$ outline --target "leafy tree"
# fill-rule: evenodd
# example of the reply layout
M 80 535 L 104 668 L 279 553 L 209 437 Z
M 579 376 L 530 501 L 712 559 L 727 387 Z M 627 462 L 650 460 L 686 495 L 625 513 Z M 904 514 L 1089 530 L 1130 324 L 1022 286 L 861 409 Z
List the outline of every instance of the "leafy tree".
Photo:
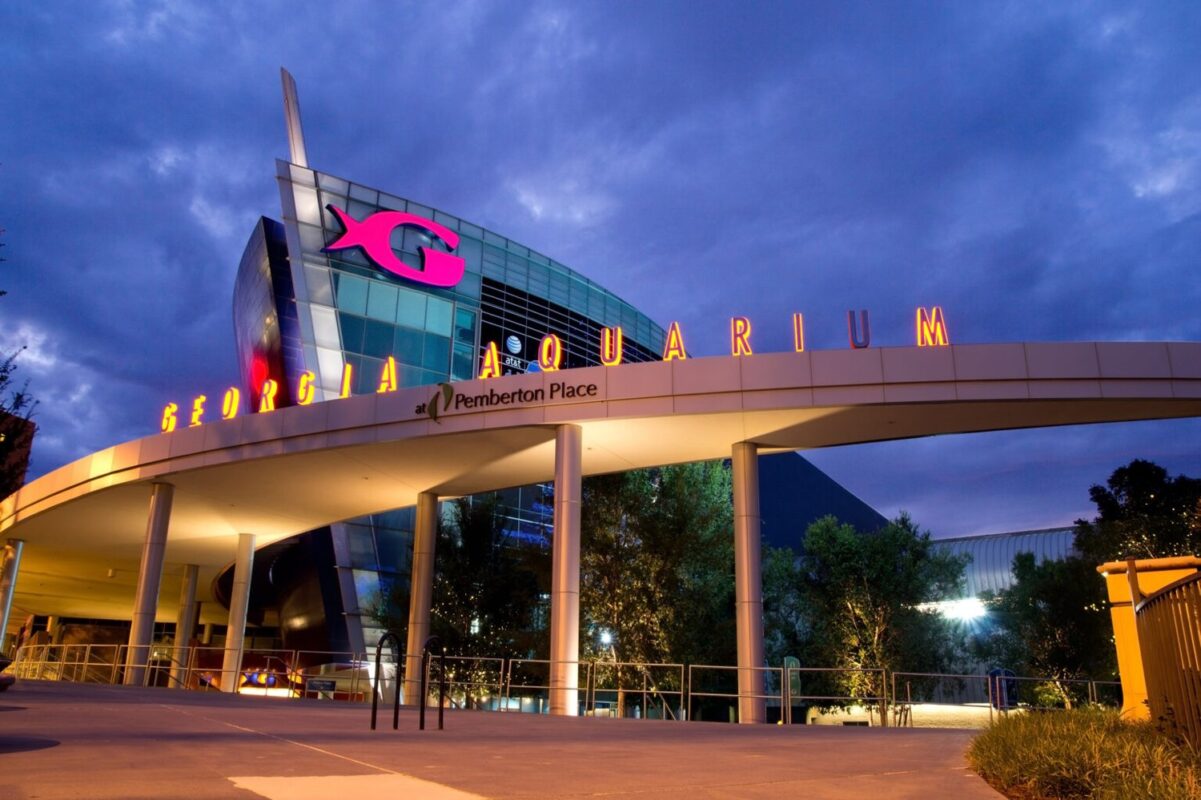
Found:
M 993 627 L 975 643 L 976 654 L 1021 675 L 1048 678 L 1052 696 L 1070 707 L 1083 693 L 1068 682 L 1081 679 L 1112 679 L 1116 673 L 1115 651 L 1112 642 L 1112 627 L 1104 596 L 1104 584 L 1090 559 L 1074 557 L 1037 563 L 1032 553 L 1018 553 L 1013 562 L 1014 585 L 989 600 Z
M 952 658 L 955 648 L 949 627 L 926 604 L 953 596 L 959 589 L 966 560 L 933 549 L 928 533 L 923 532 L 904 514 L 877 532 L 865 533 L 827 516 L 808 527 L 801 553 L 790 570 L 785 557 L 777 551 L 768 555 L 768 618 L 774 623 L 771 637 L 776 644 L 795 644 L 808 666 L 841 668 L 831 682 L 840 693 L 857 698 L 881 696 L 880 675 L 859 670 L 941 671 Z
M 35 429 L 29 422 L 37 403 L 29 393 L 27 382 L 17 385 L 14 375 L 21 349 L 15 352 L 0 355 L 0 499 L 9 496 L 23 485 L 27 466 L 26 454 Z M 8 293 L 4 290 L 0 290 L 0 299 Z
M 721 462 L 705 462 L 589 478 L 584 482 L 581 527 L 581 609 L 586 628 L 593 634 L 581 640 L 582 657 L 600 657 L 623 662 L 662 663 L 731 663 L 734 649 L 732 512 L 729 467 Z
M 1201 553 L 1201 480 L 1184 476 L 1170 477 L 1163 467 L 1148 461 L 1137 459 L 1111 473 L 1106 486 L 1093 485 L 1089 494 L 1098 510 L 1098 516 L 1090 523 L 1079 519 L 1076 524 L 1075 548 L 1094 566 L 1109 561 L 1130 558 L 1154 558 Z
M 585 634 L 581 640 L 581 658 L 617 662 L 617 666 L 597 670 L 597 687 L 616 687 L 618 714 L 624 715 L 625 688 L 645 681 L 656 688 L 670 693 L 681 689 L 667 673 L 625 666 L 621 663 L 732 663 L 735 658 L 735 626 L 733 608 L 733 549 L 730 468 L 721 462 L 706 462 L 596 477 L 585 480 L 581 524 L 581 607 Z

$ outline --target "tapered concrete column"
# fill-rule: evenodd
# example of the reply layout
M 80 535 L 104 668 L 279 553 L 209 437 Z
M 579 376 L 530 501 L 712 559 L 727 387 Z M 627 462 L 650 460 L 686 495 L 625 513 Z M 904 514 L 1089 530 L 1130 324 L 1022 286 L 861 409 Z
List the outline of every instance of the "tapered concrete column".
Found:
M 254 556 L 255 534 L 241 533 L 238 539 L 238 547 L 231 596 L 221 680 L 221 689 L 225 692 L 236 692 L 239 684 L 239 673 L 242 659 Z
M 3 551 L 3 562 L 0 566 L 0 653 L 3 653 L 3 643 L 6 636 L 20 563 L 24 542 L 18 539 L 9 539 Z
M 764 643 L 762 612 L 761 558 L 758 466 L 756 444 L 743 442 L 732 445 L 732 475 L 734 503 L 737 655 L 738 662 L 739 718 L 740 723 L 760 723 L 766 721 L 766 703 L 764 693 Z
M 560 425 L 556 432 L 552 567 L 550 652 L 550 714 L 573 716 L 578 715 L 578 676 L 580 615 L 579 596 L 582 445 L 582 429 L 577 425 Z
M 124 681 L 125 685 L 143 685 L 145 677 L 145 671 L 152 639 L 173 497 L 174 487 L 166 483 L 153 483 L 150 499 L 147 528 L 139 569 L 139 574 L 132 617 Z
M 184 566 L 180 598 L 180 606 L 176 621 L 175 639 L 169 685 L 174 688 L 185 688 L 183 681 L 190 653 L 188 646 L 193 636 L 197 609 L 196 598 L 199 566 L 190 564 Z
M 418 495 L 417 501 L 410 582 L 411 586 L 409 615 L 407 635 L 403 701 L 406 706 L 420 706 L 421 649 L 430 634 L 430 615 L 432 600 L 438 512 L 438 499 L 435 493 L 423 492 Z

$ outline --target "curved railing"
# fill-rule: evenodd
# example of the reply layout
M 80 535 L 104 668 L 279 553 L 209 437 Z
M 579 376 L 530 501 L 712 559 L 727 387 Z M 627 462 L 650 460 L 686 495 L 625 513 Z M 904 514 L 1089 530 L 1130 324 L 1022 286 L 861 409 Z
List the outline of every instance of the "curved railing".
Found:
M 1136 623 L 1152 717 L 1163 727 L 1184 737 L 1196 747 L 1201 747 L 1201 571 L 1181 579 L 1146 597 L 1135 609 Z

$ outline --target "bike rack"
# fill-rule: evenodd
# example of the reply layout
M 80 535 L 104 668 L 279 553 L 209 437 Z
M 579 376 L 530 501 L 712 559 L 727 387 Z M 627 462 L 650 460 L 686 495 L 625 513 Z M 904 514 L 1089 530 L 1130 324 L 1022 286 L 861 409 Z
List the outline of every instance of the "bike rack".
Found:
M 376 648 L 375 659 L 375 669 L 373 678 L 372 707 L 370 730 L 376 730 L 376 724 L 381 668 L 381 655 L 384 644 L 389 640 L 393 642 L 396 650 L 400 653 L 401 645 L 399 635 L 392 631 L 387 631 L 381 636 Z M 398 729 L 398 725 L 400 698 L 400 682 L 398 669 L 396 679 L 396 689 L 394 693 L 393 726 L 394 730 Z
M 425 714 L 429 666 L 431 654 L 431 646 L 435 643 L 442 644 L 439 636 L 430 636 L 423 645 L 422 672 L 421 671 L 420 695 L 419 730 L 425 730 Z M 446 692 L 445 647 L 442 647 L 439 656 L 439 665 L 440 669 L 439 682 L 438 729 L 443 731 L 444 723 L 444 713 Z

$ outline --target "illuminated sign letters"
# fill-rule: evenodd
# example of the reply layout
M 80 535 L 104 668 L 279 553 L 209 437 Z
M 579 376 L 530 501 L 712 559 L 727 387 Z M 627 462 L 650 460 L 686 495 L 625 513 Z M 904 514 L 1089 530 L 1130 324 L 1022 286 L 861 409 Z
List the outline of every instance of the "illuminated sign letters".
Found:
M 935 306 L 929 312 L 924 308 L 919 307 L 916 312 L 916 342 L 918 347 L 937 346 L 949 346 L 949 337 L 941 307 Z
M 558 336 L 552 333 L 542 339 L 539 349 L 538 365 L 541 370 L 545 372 L 557 371 L 560 367 L 562 356 L 562 344 Z
M 472 395 L 458 393 L 453 385 L 445 382 L 438 384 L 439 391 L 430 402 L 418 405 L 418 414 L 426 414 L 437 423 L 444 412 L 558 400 L 585 400 L 598 397 L 596 384 L 574 385 L 567 381 L 554 380 L 545 387 L 499 392 L 493 389 Z M 915 314 L 915 334 L 917 347 L 946 347 L 951 343 L 942 307 L 917 308 Z M 624 341 L 622 327 L 601 327 L 597 353 L 600 364 L 608 367 L 622 365 Z M 559 336 L 549 332 L 539 343 L 537 363 L 542 372 L 552 373 L 561 370 L 565 348 Z M 752 324 L 748 317 L 738 316 L 730 318 L 731 356 L 754 356 L 751 342 Z M 848 338 L 852 349 L 868 348 L 871 340 L 868 310 L 847 311 Z M 666 331 L 662 362 L 688 358 L 680 324 L 673 321 Z M 479 379 L 501 377 L 504 365 L 497 342 L 484 344 Z M 317 379 L 315 371 L 306 370 L 299 375 L 294 396 L 298 405 L 309 405 L 317 399 Z M 394 356 L 389 356 L 382 366 L 377 393 L 390 393 L 399 390 L 398 365 Z M 280 387 L 274 379 L 262 378 L 258 412 L 274 412 Z M 236 418 L 240 410 L 240 391 L 234 386 L 224 392 L 220 416 L 227 421 Z M 180 406 L 172 401 L 163 408 L 160 424 L 162 433 L 175 432 L 179 423 Z M 795 353 L 805 353 L 804 319 L 802 313 L 792 313 L 791 324 Z M 202 425 L 208 397 L 200 395 L 193 399 L 187 419 L 189 427 Z M 339 398 L 352 397 L 353 371 L 351 364 L 343 362 Z M 267 374 L 267 363 L 256 361 L 251 378 L 252 384 Z M 507 350 L 514 350 L 513 341 L 518 337 L 511 335 L 506 341 Z
M 616 366 L 622 364 L 623 348 L 623 329 L 619 326 L 614 328 L 604 327 L 601 332 L 600 359 L 601 364 L 605 366 Z
M 336 215 L 344 227 L 344 233 L 323 250 L 328 252 L 356 247 L 361 248 L 374 264 L 387 271 L 418 283 L 448 288 L 460 283 L 466 265 L 463 258 L 423 246 L 418 247 L 422 269 L 416 269 L 404 263 L 393 250 L 390 241 L 393 230 L 401 226 L 410 226 L 436 236 L 452 251 L 458 246 L 459 238 L 455 232 L 433 221 L 408 213 L 396 211 L 379 211 L 358 222 L 343 210 L 332 205 L 325 206 Z
M 235 387 L 231 387 L 224 393 L 222 405 L 222 418 L 228 420 L 236 417 L 240 409 L 240 391 Z
M 676 359 L 686 360 L 687 356 L 683 341 L 681 330 L 678 322 L 673 321 L 670 325 L 667 333 L 662 360 L 666 362 Z
M 377 389 L 377 393 L 385 393 L 394 392 L 398 388 L 397 371 L 397 366 L 394 356 L 389 356 L 383 365 L 379 384 Z
M 485 353 L 481 370 L 479 376 L 480 379 L 487 379 L 501 376 L 502 371 L 499 353 L 495 342 L 489 342 L 485 348 Z
M 752 355 L 753 351 L 750 344 L 751 324 L 749 319 L 745 317 L 735 317 L 730 319 L 731 333 L 731 355 L 735 356 Z

